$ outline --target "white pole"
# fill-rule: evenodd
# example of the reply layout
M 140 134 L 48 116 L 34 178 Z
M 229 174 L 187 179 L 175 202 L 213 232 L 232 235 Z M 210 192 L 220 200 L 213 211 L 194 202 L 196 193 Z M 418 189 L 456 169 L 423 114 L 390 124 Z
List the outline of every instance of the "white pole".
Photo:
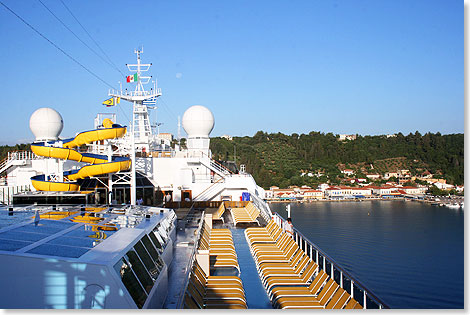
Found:
M 291 216 L 291 206 L 289 203 L 286 208 L 287 208 L 287 218 L 290 218 Z
M 132 128 L 131 151 L 131 182 L 130 186 L 131 202 L 130 200 L 131 205 L 136 205 L 136 175 L 135 160 L 136 162 L 135 153 L 135 127 L 134 125 L 135 121 L 134 119 Z M 134 100 L 134 112 L 135 110 L 136 103 Z

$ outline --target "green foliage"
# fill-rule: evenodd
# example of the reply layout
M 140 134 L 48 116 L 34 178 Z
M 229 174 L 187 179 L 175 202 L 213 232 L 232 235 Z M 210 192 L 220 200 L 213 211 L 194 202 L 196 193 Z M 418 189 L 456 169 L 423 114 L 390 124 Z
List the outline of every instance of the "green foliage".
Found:
M 322 133 L 313 131 L 308 134 L 299 134 L 285 135 L 281 133 L 267 133 L 259 131 L 252 137 L 233 137 L 233 142 L 220 138 L 211 138 L 211 149 L 215 158 L 221 160 L 235 160 L 234 152 L 236 151 L 236 165 L 245 164 L 248 172 L 252 174 L 260 186 L 267 187 L 274 185 L 284 188 L 290 185 L 315 185 L 321 182 L 339 183 L 341 174 L 337 164 L 347 165 L 356 170 L 357 174 L 363 177 L 370 169 L 370 163 L 374 166 L 373 172 L 383 173 L 389 171 L 400 169 L 409 169 L 413 175 L 418 174 L 425 168 L 434 174 L 440 174 L 450 183 L 459 185 L 464 183 L 464 134 L 441 135 L 440 133 L 427 133 L 422 135 L 417 132 L 405 136 L 399 132 L 396 137 L 374 136 L 359 136 L 353 141 L 341 141 L 332 133 Z M 302 170 L 305 172 L 322 170 L 325 175 L 321 178 L 304 176 L 300 176 Z

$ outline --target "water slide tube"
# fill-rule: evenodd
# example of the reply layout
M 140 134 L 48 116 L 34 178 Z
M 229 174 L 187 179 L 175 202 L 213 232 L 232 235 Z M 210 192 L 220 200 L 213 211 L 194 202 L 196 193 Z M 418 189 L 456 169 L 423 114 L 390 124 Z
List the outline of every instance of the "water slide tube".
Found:
M 31 149 L 35 154 L 40 156 L 88 163 L 90 164 L 83 167 L 78 170 L 67 171 L 62 174 L 71 182 L 56 182 L 52 181 L 44 175 L 38 175 L 31 177 L 32 184 L 37 191 L 80 191 L 80 186 L 76 180 L 99 175 L 113 173 L 130 169 L 131 163 L 129 157 L 113 157 L 109 163 L 107 155 L 101 155 L 86 153 L 81 153 L 72 149 L 82 145 L 97 141 L 122 137 L 126 132 L 126 127 L 115 124 L 109 119 L 104 119 L 103 124 L 104 128 L 79 133 L 75 138 L 62 140 L 62 147 L 58 147 L 60 141 L 48 142 L 31 143 Z

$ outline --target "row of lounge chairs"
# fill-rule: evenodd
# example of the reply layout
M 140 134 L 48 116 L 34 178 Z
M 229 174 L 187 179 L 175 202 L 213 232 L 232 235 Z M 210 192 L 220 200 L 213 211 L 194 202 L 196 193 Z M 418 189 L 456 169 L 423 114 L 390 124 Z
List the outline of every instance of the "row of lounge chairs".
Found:
M 275 307 L 285 309 L 308 308 L 326 308 L 330 309 L 353 308 L 361 308 L 363 307 L 332 279 L 323 270 L 319 270 L 318 264 L 311 260 L 308 256 L 287 233 L 283 231 L 272 219 L 265 228 L 258 227 L 245 229 L 245 234 L 260 277 L 270 299 Z
M 194 262 L 192 272 L 190 276 L 184 300 L 184 307 L 191 309 L 247 309 L 245 294 L 242 283 L 240 278 L 236 276 L 206 276 L 206 275 L 196 260 Z
M 245 207 L 239 208 L 232 208 L 231 211 L 232 218 L 235 226 L 241 223 L 245 223 L 249 224 L 251 223 L 255 223 L 259 225 L 259 223 L 257 219 L 260 214 L 260 210 L 255 207 L 252 202 L 249 202 Z
M 241 279 L 237 276 L 215 276 L 207 275 L 196 259 L 195 259 L 184 299 L 184 304 L 185 308 L 233 308 L 242 309 L 247 308 L 245 294 Z M 239 267 L 232 236 L 230 229 L 212 229 L 205 221 L 202 226 L 201 236 L 199 241 L 198 252 L 209 252 L 209 259 L 210 273 L 214 273 L 217 268 L 235 268 L 239 271 Z

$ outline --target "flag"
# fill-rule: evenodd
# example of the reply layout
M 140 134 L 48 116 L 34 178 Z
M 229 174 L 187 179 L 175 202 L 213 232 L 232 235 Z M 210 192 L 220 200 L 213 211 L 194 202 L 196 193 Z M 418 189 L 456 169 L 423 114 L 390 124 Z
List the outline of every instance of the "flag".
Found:
M 127 81 L 127 83 L 137 82 L 138 78 L 137 73 L 134 74 L 126 77 Z
M 120 103 L 120 97 L 114 97 L 110 98 L 104 101 L 102 104 L 107 106 L 108 107 L 115 106 L 115 105 Z
M 143 100 L 142 104 L 145 105 L 149 106 L 150 105 L 156 105 L 156 98 L 158 97 L 154 96 L 153 97 Z

